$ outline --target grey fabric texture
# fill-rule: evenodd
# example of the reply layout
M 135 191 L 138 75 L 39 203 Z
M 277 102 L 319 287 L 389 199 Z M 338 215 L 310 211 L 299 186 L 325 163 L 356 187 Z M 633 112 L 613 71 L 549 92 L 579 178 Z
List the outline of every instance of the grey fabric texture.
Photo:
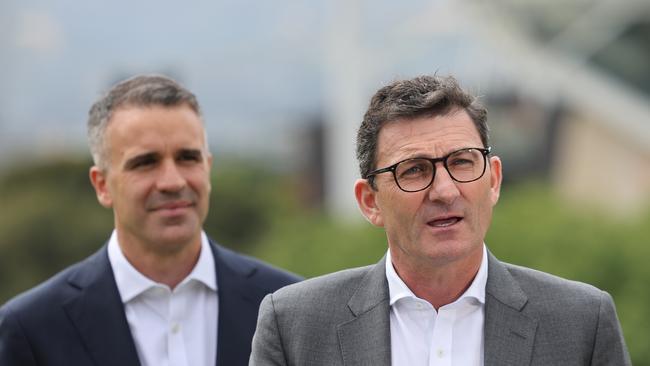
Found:
M 488 278 L 486 288 L 484 366 L 496 366 L 627 365 L 631 365 L 612 298 L 607 293 L 587 284 L 563 279 L 541 272 L 500 262 L 488 251 Z M 249 366 L 284 365 L 290 366 L 315 365 L 363 365 L 382 366 L 391 364 L 390 337 L 389 297 L 384 258 L 376 265 L 347 270 L 307 280 L 281 289 L 265 297 L 261 305 Z

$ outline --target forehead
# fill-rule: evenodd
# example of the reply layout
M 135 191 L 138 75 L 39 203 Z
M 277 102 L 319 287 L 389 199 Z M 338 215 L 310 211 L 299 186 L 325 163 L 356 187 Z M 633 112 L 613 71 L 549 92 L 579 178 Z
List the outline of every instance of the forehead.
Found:
M 113 112 L 107 126 L 107 131 L 111 131 L 113 134 L 126 131 L 133 132 L 137 131 L 143 133 L 149 132 L 153 133 L 166 131 L 166 130 L 178 128 L 194 130 L 203 130 L 203 126 L 200 118 L 196 112 L 186 105 L 172 106 L 170 107 L 153 105 L 155 106 L 135 107 L 131 106 L 120 108 Z
M 205 134 L 202 122 L 199 116 L 190 107 L 183 105 L 170 107 L 162 106 L 130 107 L 120 108 L 113 113 L 106 130 L 106 139 L 113 149 L 117 149 L 138 146 L 142 147 L 173 143 L 202 146 Z
M 442 156 L 454 150 L 466 147 L 482 147 L 481 139 L 477 129 L 467 112 L 461 109 L 456 109 L 444 115 L 425 116 L 412 119 L 402 119 L 389 122 L 381 129 L 378 137 L 377 160 L 377 166 L 385 166 L 407 158 L 419 156 L 436 157 Z

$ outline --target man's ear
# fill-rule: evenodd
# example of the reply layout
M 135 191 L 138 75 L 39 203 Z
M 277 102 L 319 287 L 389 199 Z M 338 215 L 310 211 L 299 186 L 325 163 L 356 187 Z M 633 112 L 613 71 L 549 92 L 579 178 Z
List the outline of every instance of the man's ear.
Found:
M 362 213 L 371 224 L 382 228 L 384 224 L 380 209 L 377 203 L 377 192 L 366 179 L 358 179 L 354 185 L 355 196 L 359 207 Z
M 213 160 L 213 158 L 212 154 L 208 152 L 206 155 L 206 167 L 207 171 L 208 187 L 208 193 L 210 193 L 212 188 L 211 185 L 212 179 L 211 172 Z
M 490 189 L 491 201 L 493 206 L 497 204 L 500 194 L 500 189 L 502 181 L 502 164 L 500 158 L 496 156 L 492 156 L 489 160 L 490 168 Z
M 111 195 L 107 185 L 107 172 L 103 170 L 96 166 L 91 166 L 89 173 L 90 180 L 95 190 L 96 194 L 98 200 L 101 205 L 107 208 L 111 208 L 113 204 Z
M 213 162 L 213 158 L 212 154 L 208 152 L 206 155 L 206 159 L 208 168 L 208 171 L 210 171 Z

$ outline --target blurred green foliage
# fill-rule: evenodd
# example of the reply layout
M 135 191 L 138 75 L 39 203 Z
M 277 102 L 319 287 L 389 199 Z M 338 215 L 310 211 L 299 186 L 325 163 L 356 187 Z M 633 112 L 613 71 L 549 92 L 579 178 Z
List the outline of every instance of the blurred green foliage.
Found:
M 564 202 L 544 187 L 532 183 L 524 186 L 507 188 L 495 211 L 491 228 L 486 242 L 496 256 L 502 260 L 537 269 L 570 279 L 586 282 L 610 293 L 614 299 L 634 365 L 650 365 L 650 349 L 646 338 L 650 325 L 650 267 L 646 261 L 650 256 L 650 209 L 641 215 L 624 218 L 607 215 L 590 207 L 575 207 Z
M 95 198 L 88 176 L 89 163 L 76 160 L 63 160 L 55 162 L 39 163 L 14 169 L 8 172 L 0 181 L 0 201 L 2 208 L 0 212 L 0 302 L 50 276 L 72 262 L 78 261 L 93 252 L 107 239 L 112 227 L 112 214 L 107 210 L 101 209 Z
M 12 296 L 42 281 L 69 265 L 84 258 L 99 249 L 109 238 L 113 225 L 112 212 L 99 205 L 88 177 L 91 160 L 61 159 L 54 161 L 36 163 L 7 170 L 0 178 L 0 276 L 0 304 Z M 286 205 L 290 188 L 279 176 L 257 168 L 250 163 L 230 160 L 226 162 L 218 162 L 213 177 L 210 212 L 205 224 L 206 231 L 211 237 L 227 246 L 232 246 L 241 251 L 250 251 L 250 245 L 261 241 L 261 236 L 268 232 L 274 215 L 286 215 L 276 209 Z
M 644 337 L 650 326 L 649 298 L 650 268 L 645 262 L 650 252 L 650 213 L 625 220 L 570 206 L 555 196 L 544 185 L 527 184 L 505 187 L 486 241 L 493 253 L 502 260 L 538 269 L 571 279 L 587 282 L 609 292 L 614 297 L 634 365 L 650 365 L 650 350 Z M 347 268 L 375 263 L 386 252 L 386 241 L 382 229 L 373 227 L 361 218 L 347 222 L 330 217 L 302 202 L 300 181 L 294 177 L 268 171 L 260 164 L 235 160 L 216 161 L 214 168 L 210 213 L 205 225 L 207 233 L 218 242 L 309 277 Z M 89 160 L 59 160 L 7 170 L 0 180 L 0 282 L 0 303 L 43 280 L 70 264 L 94 252 L 107 240 L 112 228 L 112 213 L 98 204 L 88 178 Z

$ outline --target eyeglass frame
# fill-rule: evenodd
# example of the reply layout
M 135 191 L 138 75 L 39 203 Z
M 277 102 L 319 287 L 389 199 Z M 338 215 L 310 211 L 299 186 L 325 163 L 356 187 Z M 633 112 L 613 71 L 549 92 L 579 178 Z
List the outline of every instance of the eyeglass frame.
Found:
M 365 175 L 364 179 L 368 180 L 372 186 L 374 181 L 374 177 L 379 174 L 387 172 L 391 172 L 395 182 L 398 187 L 401 190 L 408 193 L 413 193 L 425 190 L 431 186 L 436 176 L 436 166 L 437 162 L 442 162 L 445 169 L 453 180 L 460 183 L 468 183 L 473 182 L 483 177 L 487 168 L 487 157 L 491 152 L 492 147 L 489 146 L 485 148 L 467 147 L 455 150 L 442 157 L 437 158 L 417 157 L 407 158 L 387 167 L 374 170 Z M 396 175 L 396 169 L 399 164 L 412 160 L 426 160 L 432 163 L 432 174 L 431 181 L 423 188 L 416 190 L 407 190 L 401 187 Z M 447 163 L 447 159 L 451 156 L 463 150 L 476 150 L 482 153 L 484 163 L 483 170 L 477 178 L 465 181 L 456 179 L 450 172 Z

